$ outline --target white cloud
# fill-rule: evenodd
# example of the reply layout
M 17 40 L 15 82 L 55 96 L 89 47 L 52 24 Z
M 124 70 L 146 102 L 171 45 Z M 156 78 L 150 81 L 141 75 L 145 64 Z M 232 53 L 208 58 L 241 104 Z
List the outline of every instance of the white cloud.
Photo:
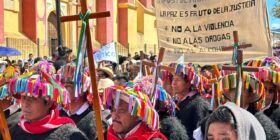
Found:
M 272 24 L 271 25 L 271 29 L 280 29 L 280 23 L 274 23 Z

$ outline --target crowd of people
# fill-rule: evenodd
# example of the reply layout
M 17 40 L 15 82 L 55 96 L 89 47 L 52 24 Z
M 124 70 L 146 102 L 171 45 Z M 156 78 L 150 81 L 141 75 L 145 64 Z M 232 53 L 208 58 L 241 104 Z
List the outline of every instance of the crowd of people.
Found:
M 223 70 L 219 64 L 216 71 L 211 65 L 202 66 L 190 63 L 186 64 L 179 64 L 173 63 L 168 66 L 175 71 L 161 69 L 158 73 L 159 77 L 152 75 L 144 75 L 140 73 L 148 69 L 139 70 L 143 67 L 139 54 L 122 58 L 117 65 L 109 62 L 98 65 L 96 69 L 97 81 L 91 81 L 89 69 L 86 60 L 83 68 L 82 77 L 75 77 L 76 67 L 75 60 L 72 56 L 72 50 L 64 48 L 64 50 L 55 53 L 50 60 L 46 57 L 33 59 L 33 55 L 29 54 L 29 59 L 25 61 L 9 62 L 1 67 L 0 104 L 4 112 L 12 140 L 91 140 L 98 139 L 95 111 L 92 107 L 94 103 L 91 82 L 97 83 L 101 113 L 103 132 L 105 139 L 112 140 L 229 140 L 280 140 L 280 110 L 279 106 L 280 98 L 279 90 L 280 80 L 280 59 L 275 57 L 246 61 L 243 65 L 259 67 L 259 72 L 243 72 L 241 81 L 242 85 L 241 92 L 238 92 L 238 75 L 235 71 Z M 156 61 L 156 56 L 151 54 L 146 60 L 151 62 Z M 81 84 L 77 84 L 78 79 L 82 80 Z M 154 67 L 149 71 L 156 71 Z

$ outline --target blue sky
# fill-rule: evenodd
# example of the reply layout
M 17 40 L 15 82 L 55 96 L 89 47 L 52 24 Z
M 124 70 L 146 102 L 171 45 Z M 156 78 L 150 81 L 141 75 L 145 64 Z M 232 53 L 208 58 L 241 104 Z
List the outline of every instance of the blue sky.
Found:
M 276 3 L 276 0 L 267 0 L 268 11 L 269 15 L 270 27 L 272 29 L 279 29 L 280 27 L 280 19 L 278 19 L 272 16 L 271 12 L 274 4 Z

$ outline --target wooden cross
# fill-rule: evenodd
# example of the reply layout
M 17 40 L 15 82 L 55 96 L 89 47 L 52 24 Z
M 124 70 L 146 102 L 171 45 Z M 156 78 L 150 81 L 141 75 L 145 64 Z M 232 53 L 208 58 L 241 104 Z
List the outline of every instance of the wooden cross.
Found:
M 212 88 L 212 84 L 216 83 L 219 79 L 221 76 L 221 74 L 218 68 L 217 64 L 213 65 L 212 66 L 212 70 L 214 74 L 213 76 L 215 77 L 211 79 L 208 79 L 207 83 L 205 88 L 207 88 L 205 89 L 212 92 L 210 89 Z M 216 94 L 214 94 L 214 100 L 215 104 L 214 102 L 215 107 L 213 108 L 215 108 L 219 107 L 217 106 L 219 103 L 218 99 L 218 95 Z M 217 86 L 216 84 L 213 86 Z M 213 95 L 210 93 L 209 93 L 209 94 Z M 218 87 L 213 87 L 216 88 Z M 214 90 L 213 88 L 212 90 Z
M 233 62 L 231 63 L 235 64 L 235 61 L 237 65 L 241 65 L 241 73 L 238 72 L 237 70 L 237 66 L 223 66 L 222 69 L 224 70 L 237 71 L 239 75 L 240 74 L 242 79 L 243 71 L 252 72 L 258 72 L 259 70 L 258 68 L 254 67 L 244 66 L 244 67 L 242 66 L 243 62 L 243 51 L 239 49 L 245 48 L 252 47 L 252 44 L 245 44 L 241 45 L 237 44 L 239 43 L 238 35 L 238 31 L 233 31 L 234 42 L 234 46 L 225 47 L 221 50 L 226 51 L 233 50 L 233 52 L 236 46 L 238 50 L 237 59 L 238 60 L 233 60 Z M 243 104 L 242 101 L 242 95 L 241 98 L 241 104 Z M 236 94 L 237 95 L 238 94 L 236 89 L 235 95 Z M 242 82 L 240 86 L 242 87 Z M 237 86 L 236 88 L 238 88 Z
M 155 68 L 157 64 L 158 66 L 163 60 L 164 55 L 165 51 L 165 48 L 160 48 L 157 63 L 156 61 L 156 65 L 153 63 L 148 61 L 141 58 L 141 63 L 142 61 L 143 66 L 147 66 L 146 68 L 148 75 L 151 74 L 150 69 L 151 68 Z M 169 71 L 170 73 L 174 73 L 175 71 L 175 69 L 167 66 L 161 65 L 160 65 L 158 69 L 159 71 L 163 69 Z M 143 52 L 141 50 L 140 54 L 142 58 L 143 55 Z
M 239 31 L 233 31 L 233 34 L 234 44 L 238 44 L 239 43 L 238 32 Z M 238 50 L 243 49 L 250 47 L 252 47 L 252 44 L 240 44 L 242 45 L 238 45 Z M 223 46 L 222 51 L 228 51 L 233 50 L 235 46 L 226 46 L 228 47 L 224 47 Z
M 255 67 L 246 66 L 242 66 L 241 69 L 241 79 L 244 71 L 249 72 L 259 72 L 259 68 Z M 243 64 L 243 52 L 242 50 L 238 50 L 237 64 L 240 65 L 238 64 Z M 222 69 L 224 70 L 237 71 L 237 66 L 223 66 Z M 244 100 L 243 96 L 241 96 L 241 101 L 240 103 L 241 107 L 245 107 L 243 106 L 244 104 L 243 100 Z M 238 94 L 237 91 L 237 89 L 235 93 L 236 95 Z M 242 83 L 240 86 L 242 87 Z M 236 88 L 238 88 L 237 86 Z
M 206 85 L 206 89 L 208 90 L 211 89 L 213 84 L 214 84 L 214 89 L 211 90 L 217 89 L 217 84 L 215 83 L 219 81 L 218 80 L 221 78 L 221 74 L 218 68 L 217 64 L 214 65 L 212 65 L 212 69 L 214 74 L 214 78 L 210 79 L 209 78 Z M 215 109 L 219 107 L 218 105 L 219 103 L 218 99 L 218 95 L 216 94 L 214 94 L 214 106 L 215 104 L 214 109 Z M 211 92 L 210 94 L 212 95 Z
M 99 97 L 97 87 L 96 76 L 96 72 L 95 68 L 93 55 L 92 53 L 93 51 L 91 37 L 89 25 L 88 19 L 86 22 L 86 31 L 85 35 L 87 36 L 87 44 L 86 46 L 88 54 L 89 52 L 88 59 L 90 70 L 90 74 L 93 94 L 93 108 L 95 112 L 96 120 L 97 132 L 98 136 L 98 140 L 102 140 L 104 139 L 102 127 L 101 111 L 100 108 Z M 89 19 L 101 18 L 110 16 L 110 12 L 108 11 L 105 12 L 93 13 L 89 16 Z M 61 17 L 61 22 L 74 21 L 80 20 L 80 19 L 79 15 L 71 15 L 73 16 L 69 16 Z M 87 4 L 86 0 L 80 0 L 82 13 L 85 15 L 87 11 Z
M 212 88 L 212 84 L 218 81 L 218 80 L 221 76 L 220 72 L 217 65 L 215 64 L 216 65 L 212 65 L 212 69 L 214 73 L 214 78 L 210 79 L 209 78 L 206 85 L 206 89 L 208 90 Z
M 214 73 L 214 78 L 216 78 L 216 79 L 220 77 L 221 75 L 219 70 L 217 64 L 213 65 L 212 64 L 212 69 Z
M 158 84 L 156 84 L 158 80 L 158 76 L 159 72 L 163 69 L 169 71 L 171 73 L 175 73 L 175 69 L 167 66 L 161 65 L 160 65 L 163 60 L 165 49 L 166 48 L 160 48 L 158 58 L 156 64 L 153 63 L 146 60 L 141 60 L 143 66 L 148 66 L 147 69 L 148 74 L 149 72 L 149 68 L 154 68 L 159 67 L 156 69 L 155 78 L 155 84 L 153 85 L 154 87 L 152 93 L 153 96 L 156 90 L 156 85 Z
M 246 66 L 242 66 L 241 71 L 242 69 L 242 73 L 243 71 L 252 72 L 258 72 L 259 70 L 260 69 L 256 67 Z M 238 50 L 237 64 L 243 64 L 243 52 L 242 50 Z M 236 71 L 237 67 L 238 66 L 235 66 L 223 65 L 222 68 L 224 70 Z
M 151 75 L 150 66 L 145 66 L 147 65 L 142 64 L 142 74 L 145 75 Z M 141 62 L 145 60 L 145 55 L 143 51 L 140 51 L 140 58 Z

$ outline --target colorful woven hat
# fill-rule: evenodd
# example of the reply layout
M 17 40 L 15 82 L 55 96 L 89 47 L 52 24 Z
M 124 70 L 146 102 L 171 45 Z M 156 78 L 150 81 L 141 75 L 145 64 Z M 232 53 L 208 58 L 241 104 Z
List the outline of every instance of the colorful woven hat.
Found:
M 172 73 L 169 71 L 165 70 L 161 70 L 159 75 L 159 79 L 160 77 L 162 81 L 165 82 L 172 83 L 172 81 L 174 73 Z M 174 68 L 175 69 L 178 64 L 176 63 L 172 63 L 168 65 L 170 66 L 168 67 Z
M 276 71 L 268 67 L 264 67 L 260 69 L 259 72 L 256 72 L 255 75 L 258 79 L 260 81 L 267 82 L 271 82 L 275 85 L 280 86 L 280 71 Z
M 52 100 L 58 103 L 62 103 L 65 104 L 69 103 L 69 98 L 67 92 L 67 91 L 60 83 L 60 82 L 55 80 L 53 76 L 43 71 L 41 71 L 41 75 L 35 74 L 31 75 L 31 76 L 19 78 L 15 78 L 9 83 L 8 88 L 8 92 L 12 94 L 17 97 L 21 96 L 19 95 L 24 95 L 28 96 L 37 97 L 40 95 L 44 97 L 50 98 Z
M 21 78 L 26 77 L 32 75 L 32 72 L 24 73 L 26 74 L 18 75 L 20 74 L 18 70 L 11 66 L 9 66 L 8 69 L 5 69 L 3 75 L 1 74 L 0 80 L 10 79 L 18 77 Z M 11 97 L 8 93 L 8 84 L 3 84 L 5 85 L 0 86 L 0 99 L 3 99 L 7 97 Z
M 247 62 L 247 65 L 250 66 L 260 67 L 259 70 L 259 72 L 256 72 L 255 75 L 258 79 L 260 81 L 264 81 L 271 82 L 276 85 L 280 85 L 280 73 L 279 75 L 280 69 L 280 59 L 277 57 L 267 57 L 262 59 L 256 60 L 251 60 Z
M 150 76 L 145 76 L 134 81 L 135 82 L 130 81 L 130 83 L 135 84 L 137 85 L 140 90 L 141 88 L 141 91 L 147 93 L 148 95 L 152 94 L 153 82 L 153 78 L 150 74 Z M 162 85 L 162 80 L 160 79 L 159 78 L 156 84 Z
M 152 93 L 153 91 L 154 86 L 153 81 L 153 77 L 151 76 L 146 76 L 142 78 L 135 81 L 135 83 L 130 86 L 132 86 L 137 89 L 143 93 L 144 93 L 149 97 L 154 107 L 156 103 L 156 101 L 160 101 L 160 102 L 164 103 L 165 107 L 171 115 L 175 115 L 175 111 L 176 105 L 173 98 L 168 94 L 162 86 L 162 81 L 159 79 L 156 84 L 156 89 L 154 94 Z
M 273 67 L 263 67 L 259 72 L 255 73 L 256 77 L 261 81 L 271 83 L 278 87 L 279 89 L 280 85 L 280 73 L 279 69 L 273 69 Z M 279 92 L 276 92 L 276 95 L 275 93 L 272 101 L 275 102 L 280 101 L 280 97 Z
M 39 62 L 33 65 L 30 69 L 30 71 L 38 72 L 43 71 L 48 72 L 46 73 L 52 74 L 52 75 L 56 73 L 55 66 L 54 68 L 53 64 L 47 61 L 39 61 Z
M 195 86 L 199 93 L 205 93 L 205 87 L 208 81 L 207 78 L 195 72 L 193 65 L 191 63 L 185 66 L 181 64 L 175 64 L 174 69 L 175 67 L 175 73 L 173 73 L 173 77 L 175 75 L 180 76 L 187 81 L 191 81 L 191 84 Z M 167 74 L 166 76 L 166 74 L 162 76 L 162 79 L 167 79 L 171 77 L 164 77 L 169 75 Z
M 161 70 L 160 75 L 159 73 L 159 77 L 163 80 L 161 81 L 169 81 L 167 82 L 171 83 L 173 78 L 173 74 L 165 70 Z
M 237 88 L 236 87 L 237 83 L 236 73 L 231 73 L 233 74 L 226 75 L 218 80 L 217 82 L 212 84 L 212 101 L 211 103 L 213 108 L 215 107 L 213 106 L 218 106 L 220 105 L 214 105 L 214 95 L 215 93 L 219 101 L 223 100 L 223 93 L 225 96 L 229 96 L 226 94 L 229 90 Z M 245 86 L 246 91 L 247 90 L 249 89 L 249 84 L 252 89 L 254 94 L 258 95 L 261 99 L 259 102 L 260 103 L 259 108 L 262 108 L 263 99 L 265 98 L 265 94 L 264 85 L 253 73 L 243 72 L 242 78 L 243 86 Z
M 268 82 L 269 82 L 277 86 L 280 86 L 280 59 L 277 57 L 268 57 L 258 60 L 251 60 L 246 64 L 249 66 L 259 66 L 259 72 L 254 73 L 256 78 L 259 80 L 257 81 Z M 275 100 L 277 100 L 277 94 L 274 99 Z M 280 97 L 278 94 L 279 97 L 278 98 Z M 278 100 L 280 100 L 279 98 Z
M 63 83 L 72 82 L 74 83 L 75 87 L 75 97 L 79 97 L 83 93 L 87 91 L 89 91 L 89 93 L 92 93 L 91 86 L 91 80 L 89 76 L 83 73 L 83 75 L 82 77 L 78 77 L 78 79 L 75 79 L 74 74 L 76 69 L 76 65 L 73 63 L 68 63 L 60 68 L 57 73 L 56 78 L 59 81 Z
M 142 122 L 145 122 L 151 129 L 156 130 L 154 129 L 159 129 L 159 116 L 157 112 L 154 108 L 150 101 L 148 96 L 144 93 L 143 93 L 136 88 L 134 87 L 118 87 L 116 86 L 108 88 L 105 90 L 105 94 L 107 98 L 106 103 L 108 108 L 112 107 L 113 97 L 114 96 L 116 97 L 114 101 L 116 109 L 121 99 L 129 104 L 128 110 L 131 114 L 132 116 L 136 116 L 140 118 L 141 118 Z
M 185 67 L 181 64 L 172 63 L 170 66 L 175 68 L 176 69 L 175 73 L 171 73 L 165 70 L 162 70 L 160 74 L 160 78 L 164 81 L 169 80 L 167 81 L 171 83 L 174 75 L 179 75 L 183 77 L 185 79 L 190 80 L 192 84 L 196 87 L 199 93 L 204 94 L 207 98 L 212 95 L 207 95 L 207 89 L 211 88 L 211 84 L 217 81 L 216 79 L 209 79 L 200 74 L 194 70 L 194 68 L 195 66 L 197 70 L 199 66 L 191 63 L 187 64 Z
M 280 59 L 278 57 L 272 56 L 274 57 L 266 57 L 261 59 L 251 60 L 244 63 L 245 64 L 248 66 L 259 67 L 269 67 L 273 70 L 278 71 L 280 70 Z
M 57 79 L 62 82 L 74 82 L 74 75 L 76 67 L 77 66 L 73 63 L 69 63 L 65 65 L 60 68 L 57 72 L 56 79 Z

